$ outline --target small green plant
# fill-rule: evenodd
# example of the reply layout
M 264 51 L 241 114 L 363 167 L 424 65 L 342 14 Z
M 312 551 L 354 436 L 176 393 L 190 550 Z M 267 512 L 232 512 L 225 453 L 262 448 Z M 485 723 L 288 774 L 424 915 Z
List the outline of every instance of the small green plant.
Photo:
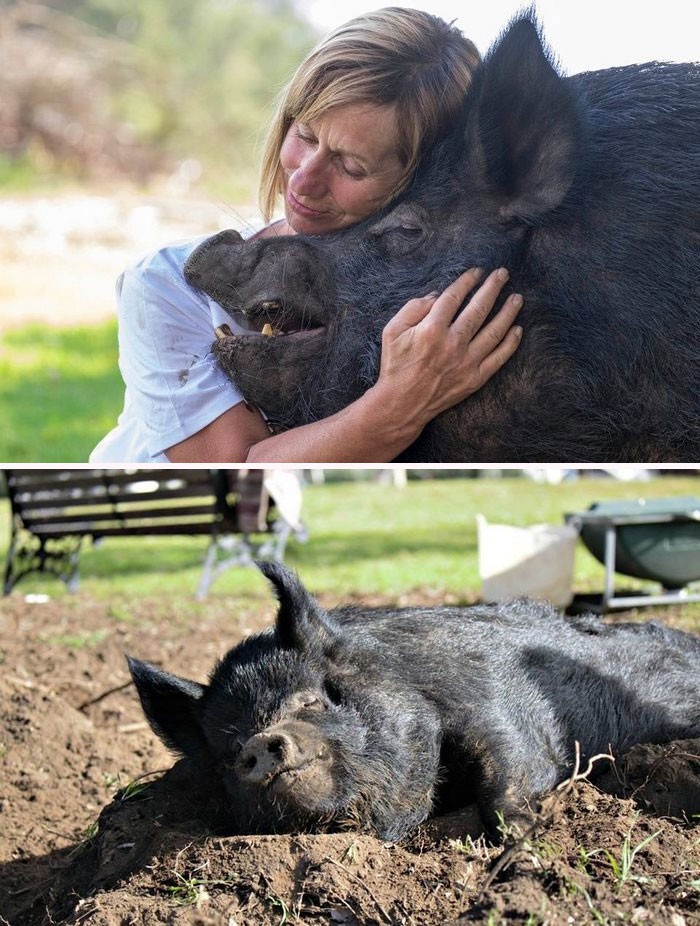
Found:
M 86 842 L 92 839 L 97 835 L 99 827 L 97 820 L 90 822 L 85 829 L 82 834 L 82 841 Z
M 79 856 L 88 846 L 91 841 L 97 836 L 99 829 L 99 824 L 98 820 L 94 820 L 86 826 L 84 830 L 80 834 L 76 843 L 71 849 L 69 853 L 69 857 Z
M 502 811 L 496 811 L 497 822 L 497 829 L 501 836 L 504 843 L 507 839 L 517 840 L 523 838 L 523 832 L 520 826 L 516 823 L 509 823 L 506 821 Z
M 289 910 L 284 900 L 269 893 L 266 898 L 272 905 L 275 908 L 279 908 L 280 918 L 277 926 L 284 926 L 289 920 Z
M 235 882 L 235 876 L 225 879 L 211 879 L 199 877 L 194 873 L 189 875 L 184 875 L 177 871 L 173 870 L 173 874 L 178 883 L 166 887 L 167 892 L 177 906 L 185 906 L 196 905 L 199 909 L 209 897 L 208 887 L 228 887 Z
M 485 922 L 486 926 L 503 926 L 505 921 L 501 914 L 495 909 L 491 909 L 488 913 L 487 917 Z
M 632 843 L 632 829 L 624 838 L 619 859 L 606 849 L 604 855 L 613 873 L 615 881 L 615 890 L 618 894 L 625 883 L 632 881 L 639 883 L 649 883 L 651 879 L 632 872 L 637 855 L 663 831 L 658 830 L 646 837 L 633 848 Z
M 121 782 L 121 777 L 117 772 L 117 774 L 106 772 L 103 775 L 103 781 L 105 789 L 109 791 L 120 788 Z
M 584 874 L 589 875 L 591 874 L 591 863 L 594 857 L 599 854 L 599 850 L 588 851 L 582 846 L 578 846 L 578 857 L 576 865 L 577 869 Z
M 584 899 L 593 920 L 601 926 L 609 926 L 609 920 L 595 907 L 588 891 L 576 882 L 568 879 L 567 884 L 568 889 L 573 893 L 579 893 Z
M 561 850 L 553 843 L 543 838 L 539 838 L 531 841 L 531 850 L 533 855 L 543 862 L 547 862 L 557 858 L 561 855 Z
M 95 646 L 101 642 L 109 635 L 109 631 L 104 629 L 75 634 L 60 634 L 45 636 L 45 642 L 56 645 L 65 646 L 72 649 L 83 649 Z
M 129 782 L 118 795 L 119 800 L 123 802 L 133 799 L 140 795 L 152 785 L 153 781 L 145 779 L 156 773 L 147 773 L 138 777 Z
M 486 860 L 490 857 L 492 850 L 490 850 L 486 843 L 485 837 L 481 836 L 475 841 L 469 834 L 462 839 L 455 839 L 449 840 L 448 844 L 451 849 L 472 859 Z
M 341 862 L 348 862 L 352 863 L 355 862 L 357 856 L 358 848 L 356 843 L 352 842 L 346 849 L 341 857 Z

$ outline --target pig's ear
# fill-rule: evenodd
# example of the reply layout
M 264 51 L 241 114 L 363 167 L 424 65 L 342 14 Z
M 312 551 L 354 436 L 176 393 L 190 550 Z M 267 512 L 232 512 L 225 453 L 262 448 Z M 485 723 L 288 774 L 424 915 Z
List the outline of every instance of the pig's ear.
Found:
M 236 230 L 227 229 L 207 239 L 195 248 L 186 260 L 183 271 L 185 278 L 190 285 L 204 291 L 213 298 L 220 297 L 222 301 L 231 288 L 231 261 L 244 244 L 244 240 Z
M 280 646 L 285 649 L 295 649 L 305 653 L 332 656 L 341 642 L 341 632 L 338 626 L 307 591 L 296 574 L 291 570 L 279 563 L 266 561 L 258 561 L 257 566 L 271 583 L 279 602 L 279 608 L 276 623 L 276 634 Z
M 545 214 L 560 205 L 573 182 L 584 141 L 583 120 L 575 91 L 557 72 L 546 52 L 532 10 L 515 20 L 487 56 L 477 75 L 470 99 L 466 129 L 467 169 L 471 177 L 495 203 L 500 218 L 505 221 L 517 220 L 534 225 Z
M 148 663 L 127 657 L 127 662 L 145 714 L 151 727 L 168 748 L 184 756 L 199 757 L 208 750 L 199 719 L 199 707 L 206 688 L 198 683 L 167 673 Z

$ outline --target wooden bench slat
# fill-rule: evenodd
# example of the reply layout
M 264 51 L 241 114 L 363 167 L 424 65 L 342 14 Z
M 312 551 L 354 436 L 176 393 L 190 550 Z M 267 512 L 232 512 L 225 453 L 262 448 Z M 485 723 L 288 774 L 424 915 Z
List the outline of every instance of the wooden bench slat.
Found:
M 12 511 L 12 533 L 7 557 L 4 590 L 7 595 L 19 579 L 32 572 L 47 572 L 63 579 L 71 590 L 76 587 L 82 538 L 161 535 L 208 535 L 211 539 L 198 594 L 204 594 L 213 577 L 221 568 L 218 558 L 225 555 L 225 564 L 251 564 L 254 549 L 262 544 L 248 537 L 260 536 L 267 553 L 281 559 L 291 527 L 273 518 L 261 470 L 216 469 L 166 469 L 100 470 L 82 469 L 4 469 Z M 236 546 L 227 546 L 221 538 L 228 533 L 242 535 Z
M 161 500 L 165 503 L 174 499 L 197 498 L 209 498 L 213 506 L 216 497 L 213 489 L 193 495 L 188 486 L 162 491 L 124 493 L 109 495 L 105 493 L 71 495 L 66 493 L 46 495 L 42 492 L 26 494 L 21 490 L 15 492 L 15 500 L 22 508 L 23 514 L 30 516 L 38 511 L 47 511 L 51 509 L 61 509 L 95 507 L 102 505 L 109 506 L 125 506 L 143 504 Z
M 209 524 L 222 519 L 222 515 L 210 505 L 196 505 L 174 508 L 166 507 L 157 508 L 151 507 L 138 507 L 114 511 L 109 507 L 99 508 L 89 511 L 81 510 L 73 513 L 50 511 L 25 513 L 23 519 L 26 527 L 35 531 L 44 525 L 48 526 L 58 524 L 69 525 L 73 524 L 78 525 L 98 521 L 112 520 L 127 525 L 132 521 L 155 520 L 173 520 L 196 519 Z
M 119 526 L 111 526 L 87 525 L 85 531 L 81 532 L 85 536 L 91 536 L 97 538 L 123 536 L 167 535 L 212 535 L 212 524 L 196 523 L 192 525 L 171 525 L 165 524 L 131 525 L 126 529 Z M 37 532 L 36 536 L 46 539 L 62 537 L 66 536 L 68 532 L 57 529 L 53 530 L 49 529 Z
M 184 470 L 169 471 L 109 472 L 96 474 L 87 470 L 68 471 L 34 470 L 20 471 L 14 470 L 8 476 L 8 485 L 18 491 L 58 491 L 70 492 L 82 489 L 99 488 L 105 491 L 107 487 L 120 487 L 128 485 L 154 483 L 153 491 L 171 491 L 179 482 L 189 486 L 192 494 L 199 491 L 205 494 L 212 491 L 212 480 L 209 470 L 182 471 Z

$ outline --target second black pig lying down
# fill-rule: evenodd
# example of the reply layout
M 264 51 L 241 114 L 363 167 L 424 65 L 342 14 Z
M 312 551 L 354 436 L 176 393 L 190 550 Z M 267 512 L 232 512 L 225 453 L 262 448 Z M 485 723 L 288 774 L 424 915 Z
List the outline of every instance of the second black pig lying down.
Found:
M 507 820 L 571 773 L 578 740 L 583 758 L 609 750 L 619 754 L 639 742 L 661 742 L 700 735 L 700 638 L 652 623 L 607 625 L 594 616 L 567 619 L 549 606 L 524 599 L 497 606 L 423 608 L 374 611 L 348 607 L 325 611 L 287 567 L 266 563 L 259 566 L 275 588 L 280 603 L 275 626 L 242 641 L 216 666 L 207 685 L 184 679 L 132 658 L 128 662 L 148 721 L 166 745 L 199 766 L 203 788 L 208 774 L 219 776 L 227 797 L 231 833 L 273 833 L 355 826 L 392 841 L 403 837 L 428 816 L 476 802 L 487 832 L 496 838 L 500 813 Z

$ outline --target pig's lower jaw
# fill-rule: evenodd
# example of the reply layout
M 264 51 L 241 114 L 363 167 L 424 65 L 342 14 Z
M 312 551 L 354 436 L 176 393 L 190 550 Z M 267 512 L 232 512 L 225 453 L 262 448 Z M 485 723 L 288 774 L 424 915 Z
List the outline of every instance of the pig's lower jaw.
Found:
M 326 326 L 316 326 L 318 327 L 293 329 L 287 330 L 282 329 L 280 330 L 274 329 L 270 332 L 262 331 L 260 336 L 271 338 L 289 340 L 297 340 L 312 337 L 316 337 L 325 334 L 326 330 Z
M 281 770 L 266 784 L 266 790 L 275 798 L 279 798 L 301 811 L 315 813 L 325 813 L 333 805 L 336 789 L 329 763 L 325 758 L 316 758 L 299 767 Z
M 327 330 L 326 325 L 306 328 L 291 328 L 287 330 L 273 328 L 269 331 L 265 330 L 261 331 L 255 330 L 228 336 L 232 341 L 239 341 L 239 346 L 245 342 L 252 342 L 257 341 L 261 344 L 273 342 L 288 342 L 325 336 Z M 220 341 L 226 339 L 219 336 Z

